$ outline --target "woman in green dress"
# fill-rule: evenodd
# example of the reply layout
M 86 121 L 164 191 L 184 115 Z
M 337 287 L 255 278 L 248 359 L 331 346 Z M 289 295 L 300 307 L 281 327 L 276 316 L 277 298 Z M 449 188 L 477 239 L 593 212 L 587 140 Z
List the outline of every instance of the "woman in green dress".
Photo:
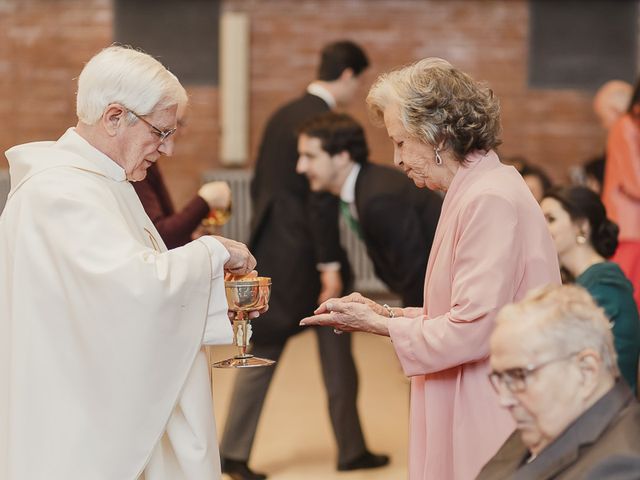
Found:
M 557 249 L 561 266 L 575 279 L 575 283 L 582 286 L 589 292 L 611 321 L 614 341 L 618 356 L 618 365 L 623 377 L 635 392 L 637 391 L 638 360 L 640 352 L 640 323 L 637 306 L 633 297 L 633 287 L 618 265 L 606 260 L 614 254 L 618 241 L 618 226 L 607 218 L 605 208 L 598 195 L 586 187 L 575 186 L 555 188 L 546 193 L 542 201 L 541 206 Z

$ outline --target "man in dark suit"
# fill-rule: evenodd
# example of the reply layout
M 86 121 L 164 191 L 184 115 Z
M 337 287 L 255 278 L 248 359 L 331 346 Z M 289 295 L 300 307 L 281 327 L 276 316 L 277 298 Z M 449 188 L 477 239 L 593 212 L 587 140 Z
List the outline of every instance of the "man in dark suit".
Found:
M 249 245 L 259 264 L 260 274 L 273 278 L 269 311 L 253 324 L 253 353 L 257 356 L 278 360 L 288 339 L 301 330 L 297 323 L 326 299 L 343 294 L 350 281 L 350 270 L 340 243 L 336 220 L 338 213 L 337 200 L 329 195 L 311 194 L 306 177 L 296 174 L 297 148 L 297 130 L 303 122 L 317 114 L 348 103 L 357 91 L 360 73 L 369 65 L 363 49 L 352 42 L 342 41 L 327 45 L 323 50 L 317 80 L 310 84 L 305 94 L 282 107 L 268 121 L 260 147 L 251 188 L 253 212 Z M 351 338 L 346 335 L 335 335 L 330 327 L 316 330 L 333 431 L 338 445 L 338 470 L 379 467 L 388 464 L 388 456 L 371 454 L 366 447 L 357 410 L 357 374 L 351 351 Z M 239 370 L 221 443 L 222 469 L 235 479 L 264 479 L 265 475 L 252 472 L 247 465 L 264 400 L 274 372 L 273 367 Z
M 376 273 L 394 293 L 400 295 L 405 306 L 422 306 L 425 271 L 442 204 L 441 196 L 427 189 L 419 189 L 403 174 L 393 168 L 368 163 L 368 149 L 363 129 L 353 118 L 346 114 L 328 112 L 315 117 L 301 127 L 298 142 L 299 157 L 296 170 L 308 178 L 312 190 L 328 192 L 340 197 L 342 213 L 348 223 L 361 237 L 365 244 Z
M 521 302 L 505 307 L 500 313 L 490 343 L 492 372 L 489 377 L 503 406 L 509 410 L 515 420 L 517 429 L 481 471 L 478 480 L 591 479 L 640 479 L 640 407 L 626 383 L 620 379 L 609 322 L 585 289 L 575 286 L 553 286 L 532 292 Z

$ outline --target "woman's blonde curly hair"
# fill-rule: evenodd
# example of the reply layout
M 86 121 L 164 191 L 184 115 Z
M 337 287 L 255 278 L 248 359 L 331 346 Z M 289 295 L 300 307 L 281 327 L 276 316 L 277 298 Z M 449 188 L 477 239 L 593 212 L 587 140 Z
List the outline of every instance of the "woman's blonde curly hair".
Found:
M 456 158 L 463 163 L 466 155 L 475 150 L 488 151 L 500 145 L 500 104 L 490 88 L 473 80 L 470 76 L 454 67 L 445 60 L 433 57 L 424 59 L 408 66 L 381 75 L 371 88 L 367 97 L 367 103 L 375 122 L 382 123 L 385 108 L 393 104 L 399 105 L 400 118 L 408 133 L 431 145 L 451 148 Z

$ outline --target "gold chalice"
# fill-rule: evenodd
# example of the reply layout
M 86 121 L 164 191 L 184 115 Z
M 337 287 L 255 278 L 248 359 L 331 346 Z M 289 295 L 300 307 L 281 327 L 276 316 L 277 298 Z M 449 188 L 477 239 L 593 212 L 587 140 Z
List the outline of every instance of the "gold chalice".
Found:
M 258 310 L 268 305 L 271 288 L 271 279 L 267 277 L 257 277 L 238 280 L 225 281 L 226 296 L 229 310 L 235 313 L 233 325 L 234 342 L 240 352 L 232 358 L 213 363 L 213 367 L 220 368 L 240 368 L 270 366 L 276 361 L 256 357 L 246 352 L 251 335 L 251 321 L 247 312 Z

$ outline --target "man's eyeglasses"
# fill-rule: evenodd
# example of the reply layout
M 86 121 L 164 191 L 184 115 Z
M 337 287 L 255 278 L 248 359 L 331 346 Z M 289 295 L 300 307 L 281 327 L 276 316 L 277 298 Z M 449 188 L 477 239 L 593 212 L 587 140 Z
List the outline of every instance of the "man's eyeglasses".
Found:
M 575 352 L 568 355 L 552 359 L 536 364 L 531 364 L 524 367 L 512 368 L 501 372 L 493 371 L 488 375 L 492 385 L 496 392 L 499 393 L 505 388 L 512 393 L 521 393 L 525 391 L 527 387 L 527 380 L 529 376 L 544 367 L 553 363 L 566 360 L 576 355 L 579 352 Z
M 161 143 L 163 143 L 165 140 L 176 132 L 177 128 L 174 128 L 166 130 L 162 130 L 155 126 L 140 115 L 133 111 L 128 109 L 127 111 L 146 124 L 151 128 L 153 133 L 159 137 Z

